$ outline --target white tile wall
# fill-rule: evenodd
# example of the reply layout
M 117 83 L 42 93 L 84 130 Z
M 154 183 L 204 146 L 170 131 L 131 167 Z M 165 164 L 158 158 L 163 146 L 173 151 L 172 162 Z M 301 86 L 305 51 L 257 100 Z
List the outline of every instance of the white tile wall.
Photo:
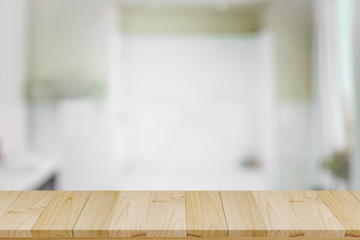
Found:
M 310 168 L 313 164 L 311 159 L 312 131 L 311 103 L 302 102 L 298 103 L 284 103 L 279 106 L 278 143 L 278 154 L 280 162 L 281 186 L 282 189 L 308 189 L 312 187 L 311 182 L 311 172 Z

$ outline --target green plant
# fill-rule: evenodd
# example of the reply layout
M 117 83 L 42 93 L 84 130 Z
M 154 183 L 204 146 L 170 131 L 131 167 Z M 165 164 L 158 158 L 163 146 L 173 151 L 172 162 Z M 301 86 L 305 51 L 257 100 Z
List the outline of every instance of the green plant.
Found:
M 335 177 L 346 180 L 348 180 L 349 176 L 349 169 L 350 155 L 348 150 L 343 150 L 341 151 L 336 151 L 334 152 L 327 158 L 321 164 L 323 169 L 327 170 L 332 173 Z

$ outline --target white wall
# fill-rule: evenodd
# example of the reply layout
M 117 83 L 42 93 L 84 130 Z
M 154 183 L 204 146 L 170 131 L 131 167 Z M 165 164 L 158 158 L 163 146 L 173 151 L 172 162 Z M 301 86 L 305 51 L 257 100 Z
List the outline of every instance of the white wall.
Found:
M 276 77 L 277 91 L 277 97 L 280 101 L 295 100 L 308 100 L 311 98 L 312 68 L 312 48 L 313 6 L 314 0 L 269 0 L 268 9 L 265 19 L 266 26 L 274 35 L 274 59 L 275 57 L 274 73 Z
M 32 18 L 31 27 L 30 57 L 31 67 L 30 77 L 34 87 L 40 91 L 39 96 L 44 82 L 68 82 L 72 83 L 97 80 L 106 90 L 110 74 L 109 69 L 110 48 L 109 41 L 109 34 L 113 26 L 111 20 L 112 1 L 92 0 L 33 0 L 31 4 L 31 14 Z M 111 140 L 108 134 L 109 122 L 107 99 L 68 99 L 56 104 L 46 101 L 37 101 L 32 105 L 33 121 L 32 129 L 34 146 L 37 151 L 58 153 L 62 162 L 62 170 L 58 184 L 59 189 L 100 189 L 108 187 L 114 182 L 109 180 L 109 172 L 113 169 L 109 156 Z
M 281 163 L 279 166 L 281 189 L 295 190 L 308 189 L 314 186 L 313 180 L 311 177 L 310 168 L 317 168 L 319 167 L 311 164 L 311 147 L 313 143 L 312 126 L 312 108 L 310 103 L 306 102 L 291 102 L 286 104 L 284 102 L 278 109 L 279 118 L 278 127 L 278 143 L 277 147 L 278 153 L 278 157 Z
M 214 35 L 210 34 L 200 35 L 144 34 L 130 34 L 123 37 L 123 55 L 124 75 L 121 93 L 125 94 L 123 102 L 119 102 L 120 115 L 125 119 L 121 124 L 125 130 L 124 160 L 128 163 L 127 175 L 140 176 L 146 168 L 157 179 L 171 173 L 172 177 L 165 183 L 158 182 L 153 184 L 154 188 L 161 189 L 165 186 L 184 187 L 186 182 L 178 182 L 178 178 L 185 170 L 188 174 L 188 180 L 194 182 L 194 186 L 186 186 L 191 189 L 200 186 L 214 189 L 219 188 L 251 188 L 251 185 L 241 173 L 242 169 L 241 164 L 245 157 L 256 156 L 262 163 L 262 170 L 258 177 L 259 186 L 266 188 L 275 182 L 275 176 L 270 174 L 274 167 L 273 147 L 274 135 L 269 129 L 274 129 L 273 110 L 274 99 L 271 74 L 268 69 L 271 64 L 271 38 L 266 34 L 238 35 Z M 242 183 L 223 182 L 226 174 L 237 177 Z M 208 176 L 214 173 L 218 174 L 217 183 L 212 183 Z M 135 181 L 130 181 L 122 187 L 129 188 L 137 186 Z
M 109 63 L 106 15 L 105 12 L 108 1 L 94 0 L 80 0 L 76 1 L 64 0 L 32 0 L 32 14 L 33 20 L 32 24 L 31 65 L 32 69 L 31 76 L 31 81 L 48 81 L 66 79 L 88 79 L 95 78 L 107 80 L 109 76 Z M 275 45 L 277 50 L 285 49 L 278 57 L 276 72 L 277 89 L 283 89 L 277 93 L 280 99 L 308 99 L 310 94 L 309 85 L 310 67 L 310 35 L 309 0 L 303 1 L 295 1 L 298 5 L 292 6 L 291 1 L 278 0 L 275 6 L 275 26 L 274 33 L 278 35 Z M 93 175 L 78 179 L 77 187 L 86 187 L 85 184 L 97 184 L 96 176 L 101 176 L 101 170 L 97 174 L 98 159 L 104 159 L 104 164 L 108 165 L 107 159 L 99 155 L 91 154 L 91 151 L 100 152 L 98 142 L 94 141 L 87 144 L 82 144 L 81 140 L 85 135 L 74 139 L 69 135 L 71 140 L 90 151 L 82 154 L 76 149 L 76 145 L 67 145 L 75 151 L 67 153 L 66 159 L 70 166 L 77 166 L 68 169 L 67 182 L 63 186 L 67 188 L 71 188 L 73 176 L 79 171 L 86 171 Z M 305 123 L 301 137 L 301 142 L 306 146 L 281 159 L 285 163 L 282 168 L 291 169 L 283 179 L 287 181 L 300 166 L 304 169 L 309 163 L 300 158 L 292 159 L 301 151 L 306 151 L 303 156 L 307 156 L 310 141 L 306 141 L 307 137 L 307 111 L 292 105 L 292 111 L 285 107 L 281 112 L 281 121 L 289 121 L 288 128 L 280 129 L 283 133 L 300 123 Z M 76 121 L 76 116 L 82 119 L 84 113 L 94 117 L 100 112 L 97 105 L 91 105 L 87 100 L 74 103 L 74 110 L 69 110 L 71 103 L 65 102 L 61 109 L 65 112 L 70 112 L 80 114 L 72 116 Z M 127 122 L 127 116 L 114 114 L 113 125 L 115 121 Z M 196 136 L 188 143 L 183 139 L 177 143 L 184 143 L 189 150 L 192 143 L 196 142 Z M 79 123 L 84 132 L 97 126 L 96 123 L 83 126 Z M 154 117 L 159 109 L 150 107 L 146 113 Z M 232 111 L 230 106 L 228 110 L 224 110 L 223 118 Z M 155 149 L 161 149 L 161 144 L 151 143 Z M 155 153 L 154 149 L 146 148 L 145 153 Z M 300 120 L 295 122 L 291 116 L 299 116 Z M 304 186 L 304 182 L 297 182 L 297 188 Z M 82 104 L 85 111 L 76 111 Z M 287 143 L 288 138 L 284 138 L 279 144 Z M 167 117 L 176 117 L 176 111 L 169 110 L 175 116 L 164 116 Z M 300 74 L 292 75 L 291 69 Z M 41 119 L 35 129 L 41 127 Z M 202 132 L 206 132 L 206 126 L 202 126 Z M 300 58 L 291 58 L 296 55 L 301 54 Z M 203 144 L 202 149 L 206 148 L 209 144 Z M 291 62 L 290 67 L 286 68 L 288 62 Z M 278 113 L 272 108 L 273 115 Z M 99 124 L 103 121 L 99 115 Z M 136 152 L 136 145 L 131 152 Z M 50 138 L 44 136 L 42 141 Z M 270 155 L 275 153 L 268 150 Z M 306 20 L 304 27 L 302 20 Z M 42 133 L 49 132 L 43 129 Z M 295 138 L 290 139 L 297 143 Z M 213 86 L 209 88 L 218 90 Z M 199 118 L 204 119 L 205 114 Z M 195 121 L 193 128 L 197 126 Z M 185 133 L 178 131 L 180 135 Z M 279 165 L 273 165 L 274 169 Z M 195 86 L 202 91 L 201 87 Z M 284 116 L 289 113 L 290 117 Z M 67 123 L 71 122 L 68 117 Z M 229 122 L 235 120 L 230 118 Z M 149 121 L 150 125 L 155 123 Z M 164 128 L 167 126 L 156 126 Z M 251 146 L 255 145 L 253 140 Z M 295 18 L 292 18 L 295 11 Z M 286 37 L 291 35 L 291 39 Z M 103 132 L 101 128 L 98 132 Z M 68 127 L 72 128 L 71 123 Z M 54 128 L 58 126 L 54 124 Z M 198 156 L 202 154 L 198 152 Z
M 26 120 L 27 116 L 26 110 L 24 104 L 24 87 L 27 69 L 26 63 L 27 59 L 27 38 L 28 8 L 26 0 L 0 0 L 0 140 L 8 155 L 22 151 L 26 148 L 27 132 Z
M 71 92 L 74 86 L 81 89 L 84 83 L 96 80 L 100 82 L 106 88 L 109 76 L 109 60 L 108 31 L 109 26 L 107 16 L 108 1 L 90 0 L 79 0 L 75 1 L 65 0 L 36 0 L 29 2 L 31 10 L 30 37 L 29 51 L 30 49 L 29 64 L 30 66 L 29 77 L 31 85 L 31 91 L 33 98 L 31 106 L 32 110 L 32 147 L 40 151 L 52 151 L 58 149 L 59 139 L 59 135 L 57 118 L 56 105 L 52 100 L 56 94 L 51 92 L 50 88 L 43 88 L 50 85 L 56 81 L 58 85 L 52 88 L 58 90 L 65 86 L 64 92 Z M 42 99 L 41 96 L 47 96 L 51 99 Z
M 140 36 L 129 36 L 125 43 L 125 80 L 127 113 L 128 145 L 129 157 L 154 164 L 174 164 L 189 161 L 194 165 L 215 163 L 230 166 L 230 163 L 219 163 L 220 159 L 231 159 L 231 164 L 238 164 L 239 158 L 245 154 L 251 154 L 258 151 L 258 131 L 256 127 L 258 119 L 258 105 L 259 75 L 256 70 L 258 61 L 257 42 L 254 38 L 242 39 L 236 36 L 230 37 L 194 36 Z
M 354 66 L 354 72 L 355 100 L 355 117 L 356 125 L 354 137 L 355 146 L 354 149 L 354 161 L 352 162 L 350 174 L 352 187 L 353 188 L 359 191 L 360 187 L 360 180 L 359 176 L 360 168 L 360 112 L 360 70 L 358 67 L 360 64 L 360 33 L 359 29 L 360 23 L 360 1 L 354 1 L 354 20 L 352 30 L 353 28 L 353 46 L 354 50 L 353 57 L 354 62 L 353 68 Z
M 317 1 L 309 0 L 269 0 L 267 15 L 265 18 L 268 31 L 272 32 L 274 36 L 273 44 L 274 54 L 274 76 L 276 88 L 276 95 L 278 106 L 277 113 L 277 130 L 279 140 L 277 143 L 277 148 L 279 163 L 279 168 L 280 188 L 285 189 L 306 189 L 313 187 L 310 179 L 313 171 L 317 167 L 311 158 L 311 147 L 313 135 L 311 135 L 312 111 L 312 94 L 311 90 L 312 82 L 312 49 L 313 3 Z M 312 170 L 302 172 L 298 169 L 310 169 Z
M 75 81 L 78 79 L 100 79 L 106 81 L 108 72 L 108 65 L 107 24 L 105 16 L 106 1 L 92 0 L 79 0 L 75 1 L 67 0 L 36 0 L 31 1 L 32 15 L 32 19 L 31 30 L 32 34 L 30 50 L 31 50 L 31 81 L 47 81 L 67 79 L 72 79 Z

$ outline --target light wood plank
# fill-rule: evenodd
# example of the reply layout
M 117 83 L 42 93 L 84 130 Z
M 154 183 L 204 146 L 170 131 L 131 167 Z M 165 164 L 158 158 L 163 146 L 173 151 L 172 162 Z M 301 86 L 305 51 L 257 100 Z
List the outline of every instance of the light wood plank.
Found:
M 266 227 L 258 208 L 256 204 L 253 196 L 251 192 L 247 191 L 220 191 L 221 195 L 226 219 L 229 231 L 228 236 L 231 237 L 263 237 L 267 235 Z
M 186 237 L 186 219 L 185 196 L 185 192 L 181 191 L 161 191 L 163 192 L 158 191 L 156 192 L 152 192 L 151 201 L 148 218 L 147 225 L 147 237 Z
M 360 201 L 349 191 L 319 191 L 318 194 L 325 203 L 330 209 L 344 227 L 345 229 L 345 236 L 350 237 L 360 237 Z
M 143 192 L 129 192 L 108 191 L 104 192 L 93 192 L 89 198 L 73 230 L 74 237 L 102 237 L 106 238 L 111 237 L 137 237 L 146 235 L 144 228 L 145 228 L 151 192 L 141 191 Z
M 285 191 L 284 194 L 293 209 L 300 220 L 301 228 L 304 232 L 304 237 L 317 238 L 330 238 L 345 237 L 345 229 L 331 211 L 321 199 L 317 193 L 312 191 Z
M 110 235 L 109 227 L 111 223 L 112 217 L 114 213 L 118 198 L 119 198 L 120 192 L 116 191 L 100 191 L 98 192 L 92 192 L 79 218 L 74 227 L 73 232 L 74 237 L 91 238 L 108 238 Z
M 58 191 L 36 223 L 32 229 L 32 233 L 33 237 L 40 238 L 69 238 L 73 237 L 72 230 L 87 200 L 91 193 L 87 191 Z
M 22 193 L 22 191 L 0 191 L 0 216 L 4 214 L 9 209 L 11 205 L 13 205 L 16 200 Z
M 304 232 L 300 230 L 300 223 L 289 203 L 286 199 L 282 192 L 278 191 L 261 191 L 257 192 L 252 192 L 252 193 L 257 204 L 263 220 L 268 230 L 267 237 L 299 237 L 304 236 Z
M 111 222 L 109 227 L 110 231 L 110 237 L 142 237 L 146 236 L 146 222 L 149 209 L 150 200 L 151 192 L 147 191 L 125 191 L 121 192 L 116 207 L 115 205 L 114 214 L 111 218 Z
M 146 239 L 198 237 L 219 239 L 227 236 L 239 239 L 249 237 L 256 239 L 270 237 L 282 238 L 286 239 L 290 237 L 306 237 L 310 239 L 338 239 L 356 237 L 360 237 L 360 191 L 336 191 L 316 192 L 308 191 L 270 192 L 228 191 L 218 192 L 176 192 L 117 191 L 101 192 L 48 192 L 44 191 L 16 192 L 0 192 L 0 238 L 9 239 L 20 238 L 24 239 L 37 238 L 65 238 L 84 239 L 97 238 L 101 239 L 118 238 L 128 239 L 136 237 Z
M 31 230 L 34 225 L 46 207 L 54 196 L 56 192 L 44 191 L 26 191 L 21 194 L 7 212 L 0 216 L 0 237 L 32 237 Z
M 198 238 L 198 239 L 207 240 L 295 240 L 293 239 L 302 240 L 358 240 L 358 238 L 347 237 L 337 238 L 306 238 L 302 237 L 298 238 L 291 237 L 281 238 L 270 238 L 262 237 L 240 238 L 235 238 L 214 237 L 210 238 Z M 192 237 L 182 238 L 172 238 L 174 237 L 166 238 L 142 237 L 133 237 L 131 238 L 72 238 L 70 239 L 77 240 L 95 240 L 93 239 L 102 240 L 134 240 L 132 239 L 141 240 L 174 240 L 197 239 L 197 238 Z M 34 238 L 18 238 L 16 239 L 23 240 L 34 240 Z M 1 238 L 1 240 L 14 240 L 14 238 Z M 50 240 L 45 238 L 44 238 L 43 240 Z
M 190 191 L 186 193 L 186 205 L 187 227 L 187 236 L 194 237 L 227 237 L 227 227 L 222 205 L 220 194 L 218 191 Z
M 360 200 L 360 191 L 351 191 L 354 196 L 359 200 Z

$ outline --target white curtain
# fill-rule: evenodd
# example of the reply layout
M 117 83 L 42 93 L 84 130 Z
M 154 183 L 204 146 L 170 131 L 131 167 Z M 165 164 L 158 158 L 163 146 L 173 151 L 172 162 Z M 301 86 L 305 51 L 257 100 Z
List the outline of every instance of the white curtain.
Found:
M 314 115 L 314 132 L 315 144 L 314 152 L 316 167 L 318 167 L 323 160 L 328 157 L 336 151 L 351 151 L 353 144 L 351 135 L 354 127 L 354 88 L 353 83 L 351 55 L 351 32 L 349 31 L 351 24 L 351 8 L 352 0 L 317 0 L 315 4 L 315 55 L 314 64 L 315 68 L 314 95 L 315 100 Z M 318 178 L 314 181 L 326 188 L 333 188 L 334 186 L 331 179 Z

